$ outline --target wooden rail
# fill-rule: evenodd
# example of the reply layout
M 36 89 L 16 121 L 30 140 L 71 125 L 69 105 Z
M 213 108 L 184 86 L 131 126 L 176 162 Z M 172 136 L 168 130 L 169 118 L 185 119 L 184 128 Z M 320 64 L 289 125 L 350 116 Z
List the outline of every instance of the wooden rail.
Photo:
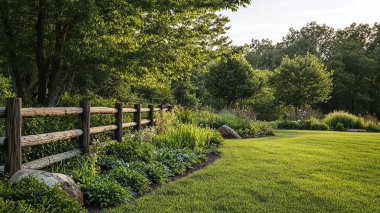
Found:
M 153 127 L 155 119 L 154 116 L 155 112 L 163 112 L 172 110 L 171 106 L 164 107 L 160 104 L 159 108 L 154 108 L 154 105 L 150 105 L 146 108 L 142 108 L 140 104 L 135 104 L 133 108 L 123 108 L 123 103 L 116 103 L 115 108 L 107 107 L 91 107 L 90 102 L 86 101 L 82 101 L 79 107 L 22 108 L 22 103 L 20 98 L 9 98 L 6 103 L 6 107 L 0 107 L 0 118 L 6 118 L 6 137 L 0 137 L 0 149 L 2 146 L 6 154 L 4 166 L 0 165 L 0 173 L 4 172 L 12 175 L 19 170 L 24 168 L 39 169 L 49 166 L 57 162 L 88 152 L 90 145 L 90 138 L 91 134 L 104 133 L 102 132 L 114 131 L 114 140 L 121 142 L 124 128 L 132 128 L 138 132 L 144 124 Z M 22 136 L 22 118 L 52 117 L 73 116 L 75 115 L 80 117 L 80 124 L 78 129 L 56 132 Z M 46 157 L 22 164 L 22 158 L 21 151 L 22 147 L 28 147 L 51 143 L 79 137 L 80 148 L 66 152 Z M 92 127 L 90 125 L 91 114 L 115 114 L 115 122 L 111 125 Z M 133 122 L 123 122 L 123 113 L 133 113 Z M 147 119 L 142 119 L 141 113 L 147 113 Z

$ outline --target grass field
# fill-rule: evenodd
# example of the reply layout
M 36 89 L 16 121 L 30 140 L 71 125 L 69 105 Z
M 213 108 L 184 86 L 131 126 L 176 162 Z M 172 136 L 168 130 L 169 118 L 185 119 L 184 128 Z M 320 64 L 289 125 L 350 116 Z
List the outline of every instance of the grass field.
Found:
M 222 149 L 222 157 L 216 163 L 177 181 L 164 185 L 156 191 L 129 204 L 110 210 L 116 212 L 262 212 L 380 212 L 380 134 L 372 133 L 352 133 L 321 131 L 278 131 L 276 137 L 272 137 L 256 139 L 232 140 L 226 141 Z

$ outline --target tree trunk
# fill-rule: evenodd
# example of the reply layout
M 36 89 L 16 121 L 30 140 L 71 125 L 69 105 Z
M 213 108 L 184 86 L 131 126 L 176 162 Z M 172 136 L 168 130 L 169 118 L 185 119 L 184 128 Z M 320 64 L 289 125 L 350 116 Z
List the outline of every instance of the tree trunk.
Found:
M 45 26 L 46 14 L 46 1 L 44 0 L 39 0 L 39 12 L 36 25 L 36 58 L 38 73 L 38 95 L 37 100 L 38 104 L 44 105 L 47 95 L 47 89 L 49 73 L 48 72 L 48 64 L 46 61 L 45 53 L 44 48 L 45 48 L 44 43 Z
M 8 41 L 9 49 L 8 48 L 9 53 L 8 60 L 10 71 L 12 78 L 16 85 L 16 90 L 17 96 L 23 99 L 23 102 L 26 102 L 26 96 L 24 87 L 23 82 L 23 78 L 17 65 L 17 61 L 16 46 L 14 41 L 14 37 L 10 23 L 9 16 L 9 10 L 8 1 L 6 0 L 1 0 L 0 9 L 1 7 L 1 17 L 6 36 L 6 37 Z

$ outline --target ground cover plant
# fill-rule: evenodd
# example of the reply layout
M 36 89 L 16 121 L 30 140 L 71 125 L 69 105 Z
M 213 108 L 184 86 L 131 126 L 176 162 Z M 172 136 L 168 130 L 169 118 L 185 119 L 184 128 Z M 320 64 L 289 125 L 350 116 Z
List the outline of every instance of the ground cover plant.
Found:
M 164 186 L 152 193 L 120 207 L 108 210 L 108 212 L 242 212 L 248 211 L 261 212 L 374 212 L 380 212 L 379 194 L 380 190 L 380 138 L 378 133 L 359 133 L 319 131 L 277 130 L 277 136 L 257 139 L 227 140 L 221 149 L 223 157 L 214 164 L 200 171 Z

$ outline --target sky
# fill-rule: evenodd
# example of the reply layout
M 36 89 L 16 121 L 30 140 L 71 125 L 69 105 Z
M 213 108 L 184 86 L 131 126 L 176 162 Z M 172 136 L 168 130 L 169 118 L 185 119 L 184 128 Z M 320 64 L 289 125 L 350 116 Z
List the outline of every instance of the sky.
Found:
M 240 8 L 237 12 L 223 11 L 220 13 L 230 18 L 230 23 L 227 25 L 231 27 L 227 34 L 236 46 L 251 42 L 252 38 L 259 39 L 268 38 L 276 42 L 281 41 L 282 37 L 286 35 L 290 27 L 298 29 L 306 25 L 308 22 L 315 21 L 319 24 L 326 24 L 335 28 L 344 28 L 354 22 L 359 23 L 368 23 L 372 25 L 376 22 L 380 22 L 380 0 L 252 0 L 250 5 L 245 8 Z

